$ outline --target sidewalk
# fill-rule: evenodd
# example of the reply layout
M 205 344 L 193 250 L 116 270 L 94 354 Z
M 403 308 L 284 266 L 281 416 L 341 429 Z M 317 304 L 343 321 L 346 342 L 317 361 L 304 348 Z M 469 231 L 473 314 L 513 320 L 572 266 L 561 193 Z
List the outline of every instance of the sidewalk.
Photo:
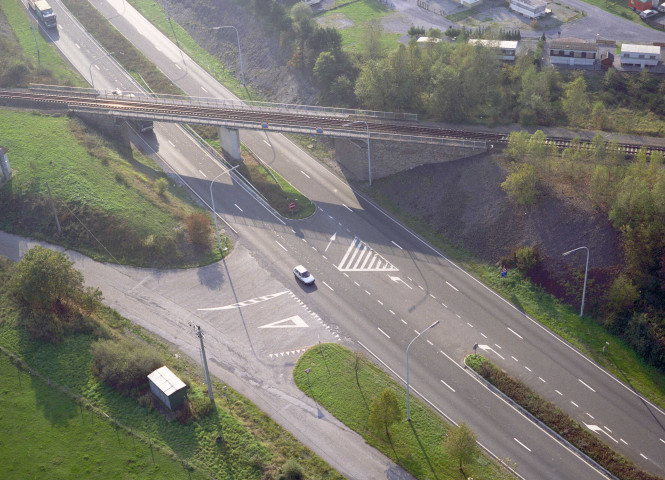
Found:
M 295 358 L 291 357 L 280 364 L 268 365 L 256 361 L 255 352 L 242 348 L 237 340 L 215 331 L 206 338 L 206 350 L 212 375 L 247 397 L 262 410 L 348 479 L 369 480 L 405 480 L 413 477 L 366 443 L 364 439 L 349 429 L 327 412 L 322 410 L 295 386 L 292 375 Z M 86 285 L 99 288 L 103 293 L 105 303 L 130 320 L 171 343 L 196 362 L 200 362 L 198 339 L 192 334 L 188 325 L 190 321 L 200 322 L 200 318 L 187 307 L 181 304 L 166 292 L 170 285 L 189 285 L 188 296 L 210 296 L 210 289 L 205 280 L 225 269 L 223 262 L 196 269 L 165 271 L 118 266 L 98 263 L 78 253 L 56 246 L 0 232 L 0 254 L 16 262 L 32 247 L 37 244 L 68 254 L 77 269 L 83 273 Z M 234 251 L 226 260 L 233 268 L 254 267 L 250 252 L 238 244 Z

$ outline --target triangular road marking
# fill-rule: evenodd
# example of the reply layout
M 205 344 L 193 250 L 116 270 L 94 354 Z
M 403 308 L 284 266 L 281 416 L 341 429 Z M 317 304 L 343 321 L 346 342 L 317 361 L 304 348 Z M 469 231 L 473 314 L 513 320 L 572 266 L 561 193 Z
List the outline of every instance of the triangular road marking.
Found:
M 259 328 L 305 328 L 309 325 L 301 318 L 297 315 L 278 321 L 274 322 L 258 327 Z

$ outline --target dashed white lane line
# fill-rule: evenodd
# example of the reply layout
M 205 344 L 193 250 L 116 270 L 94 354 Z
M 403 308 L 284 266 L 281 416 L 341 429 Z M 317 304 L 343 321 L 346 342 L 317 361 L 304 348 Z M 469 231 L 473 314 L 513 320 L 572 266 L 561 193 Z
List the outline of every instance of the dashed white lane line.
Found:
M 395 315 L 395 312 L 389 309 L 389 312 L 393 315 Z
M 283 245 L 276 241 L 275 241 L 277 244 L 278 245 L 285 251 L 288 251 Z
M 354 281 L 354 284 L 359 287 L 360 287 L 360 284 L 358 282 Z
M 531 452 L 531 449 L 526 446 L 526 445 L 521 442 L 516 438 L 514 438 L 515 441 L 524 448 L 528 451 Z
M 448 285 L 454 290 L 458 292 L 459 290 L 454 286 L 447 281 L 445 283 Z
M 407 325 L 408 324 L 405 320 L 401 319 L 400 319 L 403 324 Z
M 500 349 L 501 349 L 503 348 L 499 345 L 495 343 L 495 346 Z
M 332 291 L 333 291 L 335 290 L 324 281 L 322 281 L 323 284 Z
M 580 379 L 578 379 L 580 383 L 581 383 L 593 392 L 596 393 L 596 390 L 591 387 L 583 381 Z
M 613 433 L 612 430 L 607 427 L 608 426 L 603 425 L 603 429 L 604 427 L 608 432 Z
M 595 419 L 592 415 L 587 412 L 585 412 L 587 416 L 591 417 L 590 418 L 595 420 Z
M 448 308 L 447 305 L 442 302 L 441 305 L 445 307 L 444 308 L 448 309 L 446 308 Z
M 381 305 L 383 305 L 383 302 L 382 301 L 377 299 L 377 302 Z
M 455 390 L 449 385 L 444 381 L 442 380 L 440 380 L 443 385 L 444 385 L 453 392 L 455 393 Z
M 178 64 L 174 64 L 176 67 L 177 68 L 180 70 L 182 70 L 182 69 Z
M 424 288 L 422 286 L 418 285 L 419 288 L 424 291 Z
M 324 260 L 328 260 L 326 256 L 324 255 L 322 255 L 322 257 Z
M 509 327 L 507 327 L 510 332 L 511 332 L 519 338 L 522 339 L 524 338 L 512 329 Z
M 81 47 L 80 48 L 79 44 L 75 43 L 75 46 L 80 49 Z
M 198 172 L 199 170 L 200 174 L 206 178 L 207 178 L 207 176 L 204 172 L 199 169 Z
M 620 438 L 619 440 L 626 445 L 628 445 L 628 444 L 624 439 Z M 662 442 L 662 439 L 661 440 Z
M 436 297 L 432 294 L 430 294 L 430 297 L 436 300 Z
M 385 336 L 389 339 L 391 338 L 388 334 L 384 332 L 381 328 L 377 327 L 378 330 Z
M 175 145 L 172 141 L 168 140 L 168 142 L 174 149 L 175 147 Z
M 100 69 L 96 63 L 95 65 L 94 65 L 97 70 L 100 71 Z
M 209 93 L 202 85 L 201 88 L 205 93 Z
M 511 357 L 514 361 L 518 362 L 518 359 L 515 357 L 511 355 Z
M 371 295 L 371 293 L 369 291 L 365 290 L 365 292 L 367 295 Z
M 458 319 L 461 319 L 461 316 L 459 314 L 455 314 Z
M 344 204 L 342 204 L 343 206 L 344 207 L 351 212 L 353 212 L 353 210 L 346 205 Z
M 467 325 L 472 328 L 473 328 L 473 325 L 468 322 L 467 321 Z
M 541 377 L 540 376 L 538 377 L 541 382 L 546 383 L 546 380 L 545 380 Z
M 345 277 L 350 278 L 349 275 L 344 272 L 342 272 Z
M 270 146 L 270 143 L 266 140 L 264 138 L 263 142 L 267 145 Z
M 408 279 L 412 282 L 414 281 L 410 278 L 412 277 L 407 276 Z
M 301 240 L 306 243 L 307 243 L 307 240 L 303 237 L 302 236 Z
M 660 441 L 665 444 L 665 440 L 661 438 L 659 438 Z
M 563 395 L 560 391 L 556 390 L 554 391 L 561 396 L 563 396 Z
M 528 366 L 524 366 L 526 367 L 524 368 L 530 372 L 532 372 L 532 371 Z
M 392 243 L 401 250 L 403 250 L 403 248 L 399 245 L 393 241 L 390 242 Z
M 640 456 L 644 458 L 645 460 L 649 460 L 648 459 L 644 454 L 640 453 Z
M 309 175 L 304 172 L 305 171 L 300 170 L 303 175 L 307 178 L 309 178 L 307 179 L 311 178 Z
M 429 345 L 433 346 L 433 344 L 430 340 L 426 340 L 428 344 L 431 344 Z
M 486 335 L 481 332 L 480 331 L 481 336 L 483 336 L 486 340 L 488 337 Z
M 234 203 L 234 205 L 236 208 L 242 212 L 244 211 L 238 206 L 238 205 Z
M 318 252 L 319 251 L 315 248 L 317 247 L 312 246 L 311 247 L 313 250 Z
M 579 408 L 579 405 L 575 403 L 575 402 L 571 400 L 571 404 L 578 408 Z
M 296 234 L 296 232 L 293 228 L 292 230 L 292 233 L 295 234 Z

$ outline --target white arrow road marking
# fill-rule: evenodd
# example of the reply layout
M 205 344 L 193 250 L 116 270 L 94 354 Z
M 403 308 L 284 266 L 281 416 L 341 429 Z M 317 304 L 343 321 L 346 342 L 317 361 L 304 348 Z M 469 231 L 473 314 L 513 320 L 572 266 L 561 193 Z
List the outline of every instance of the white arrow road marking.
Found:
M 284 294 L 289 293 L 289 290 L 281 292 L 254 298 L 241 302 L 225 306 L 220 307 L 206 308 L 200 308 L 196 310 L 203 311 L 213 311 L 233 309 L 246 306 L 252 305 L 275 298 Z
M 601 432 L 606 435 L 616 443 L 618 443 L 619 442 L 606 432 L 600 427 L 596 425 L 588 424 L 584 422 L 583 422 L 586 427 L 594 433 Z
M 325 249 L 324 252 L 328 252 L 327 251 L 333 241 L 335 241 L 336 237 L 336 232 L 335 232 L 330 239 L 328 244 Z
M 506 359 L 495 350 L 491 347 L 487 345 L 478 345 L 478 347 L 482 350 L 487 351 L 491 351 L 493 352 L 502 359 L 504 360 Z
M 258 327 L 259 328 L 304 328 L 308 327 L 307 323 L 301 318 L 297 315 L 278 321 Z

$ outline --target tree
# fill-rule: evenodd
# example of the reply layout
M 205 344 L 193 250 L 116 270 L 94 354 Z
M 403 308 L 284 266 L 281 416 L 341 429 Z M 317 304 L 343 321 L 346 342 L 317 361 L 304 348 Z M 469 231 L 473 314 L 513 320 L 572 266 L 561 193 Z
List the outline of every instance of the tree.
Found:
M 571 82 L 565 85 L 564 92 L 564 97 L 562 101 L 563 109 L 568 117 L 570 125 L 576 125 L 583 126 L 586 120 L 590 110 L 590 104 L 587 92 L 587 86 L 584 77 L 580 76 Z
M 204 212 L 194 212 L 186 218 L 185 223 L 187 229 L 192 243 L 200 246 L 204 246 L 208 244 L 211 232 L 210 219 Z
M 385 389 L 373 402 L 370 410 L 369 421 L 370 428 L 377 432 L 385 428 L 385 434 L 389 439 L 389 427 L 393 424 L 401 420 L 401 412 L 396 394 L 391 389 Z
M 8 292 L 23 306 L 34 312 L 46 312 L 55 311 L 58 304 L 64 304 L 69 300 L 78 299 L 83 289 L 83 275 L 73 267 L 73 262 L 63 253 L 50 250 L 40 246 L 35 246 L 28 251 L 20 262 L 16 265 L 8 285 Z
M 463 465 L 472 461 L 478 455 L 478 447 L 475 435 L 469 427 L 463 422 L 456 427 L 451 427 L 446 437 L 446 447 L 453 458 L 457 459 L 459 463 L 459 469 L 463 472 Z
M 383 30 L 382 23 L 378 20 L 371 20 L 364 26 L 361 37 L 361 46 L 362 50 L 368 59 L 373 60 L 378 60 L 384 56 L 384 47 L 381 41 Z
M 536 187 L 537 183 L 537 179 L 535 169 L 531 164 L 522 164 L 517 166 L 515 172 L 511 173 L 501 185 L 502 188 L 510 198 L 520 204 L 525 206 L 533 204 L 536 199 L 537 191 Z

